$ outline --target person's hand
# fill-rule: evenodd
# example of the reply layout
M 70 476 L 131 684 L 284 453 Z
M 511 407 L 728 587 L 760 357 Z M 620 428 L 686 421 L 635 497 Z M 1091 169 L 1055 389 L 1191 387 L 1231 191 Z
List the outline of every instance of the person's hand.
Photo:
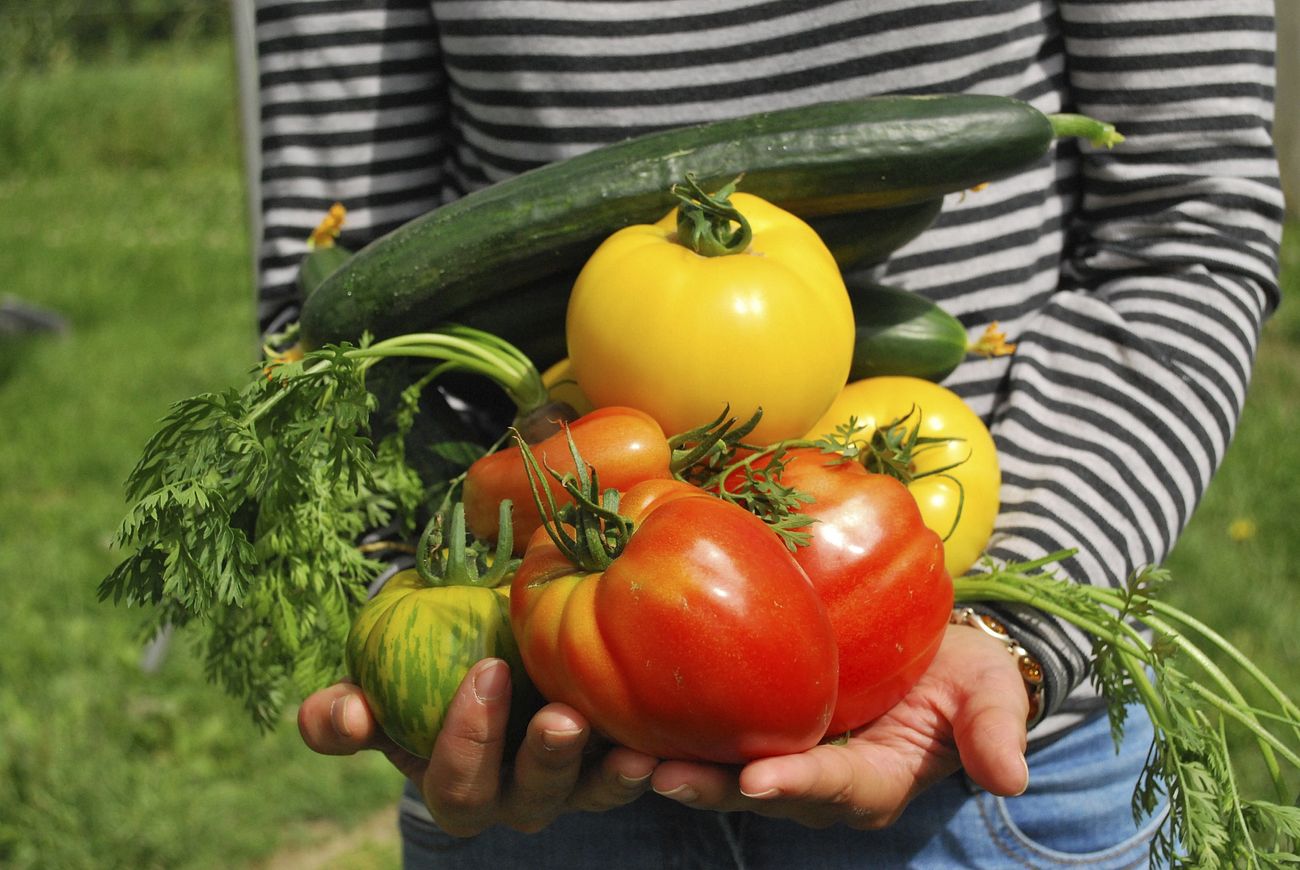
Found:
M 858 829 L 881 829 L 895 821 L 912 798 L 962 766 L 975 783 L 995 794 L 1010 796 L 1023 792 L 1029 781 L 1024 755 L 1028 698 L 1016 665 L 1003 644 L 966 626 L 950 626 L 932 666 L 908 695 L 889 713 L 854 733 L 842 744 L 827 742 L 799 754 L 757 760 L 739 768 L 675 761 L 663 761 L 653 773 L 652 788 L 662 794 L 696 808 L 727 811 L 744 810 L 790 819 L 811 827 L 825 827 L 841 822 Z
M 505 758 L 510 682 L 509 665 L 498 659 L 484 659 L 470 670 L 452 701 L 430 759 L 419 758 L 401 749 L 385 736 L 373 716 L 358 685 L 339 683 L 310 695 L 300 707 L 297 723 L 308 747 L 322 754 L 345 755 L 364 749 L 382 750 L 392 763 L 417 785 L 436 823 L 452 836 L 472 836 L 497 823 L 526 832 L 538 831 L 564 812 L 580 810 L 599 811 L 627 804 L 647 790 L 657 759 L 622 747 L 595 749 L 589 722 L 572 708 L 558 703 L 545 706 L 530 721 L 524 741 L 510 764 Z

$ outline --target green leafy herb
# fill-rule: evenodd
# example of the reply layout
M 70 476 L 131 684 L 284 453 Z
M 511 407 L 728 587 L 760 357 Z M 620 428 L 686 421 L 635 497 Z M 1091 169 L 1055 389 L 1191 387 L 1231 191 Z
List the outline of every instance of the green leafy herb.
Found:
M 431 488 L 446 481 L 423 481 L 406 456 L 406 436 L 412 430 L 422 388 L 448 370 L 470 371 L 493 379 L 509 393 L 523 414 L 542 405 L 548 398 L 535 367 L 518 350 L 491 335 L 451 325 L 441 330 L 355 346 L 328 346 L 293 362 L 278 362 L 256 369 L 242 389 L 200 395 L 176 403 L 148 443 L 125 485 L 130 507 L 116 534 L 115 545 L 135 550 L 100 584 L 100 598 L 150 608 L 147 632 L 166 625 L 193 626 L 200 633 L 208 676 L 241 699 L 259 726 L 272 726 L 287 702 L 344 675 L 343 649 L 351 622 L 381 564 L 360 541 L 367 532 L 388 526 L 410 535 Z M 367 372 L 379 361 L 396 358 L 429 360 L 429 369 L 400 393 L 389 430 L 376 440 L 371 419 L 379 402 L 367 386 Z M 441 455 L 473 459 L 461 445 L 445 445 Z

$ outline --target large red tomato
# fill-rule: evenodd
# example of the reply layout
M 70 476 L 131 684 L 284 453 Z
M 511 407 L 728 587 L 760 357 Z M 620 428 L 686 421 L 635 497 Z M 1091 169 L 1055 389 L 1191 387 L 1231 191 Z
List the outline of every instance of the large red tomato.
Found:
M 578 449 L 585 462 L 599 469 L 600 486 L 621 491 L 644 479 L 669 479 L 672 453 L 664 432 L 654 419 L 637 409 L 622 407 L 607 407 L 588 413 L 530 448 L 542 467 L 565 473 L 575 472 L 569 437 Z M 469 467 L 462 496 L 468 529 L 480 540 L 495 541 L 498 530 L 499 504 L 509 498 L 513 506 L 512 524 L 515 555 L 521 555 L 529 538 L 542 524 L 519 446 L 511 446 L 483 456 Z M 568 496 L 548 473 L 544 477 L 559 504 L 567 503 Z
M 946 628 L 953 604 L 953 585 L 945 568 L 943 545 L 938 535 L 924 525 L 918 506 L 906 487 L 891 476 L 867 472 L 859 463 L 843 461 L 811 448 L 789 450 L 778 479 L 812 499 L 798 508 L 814 520 L 804 529 L 810 540 L 793 554 L 822 597 L 834 628 L 840 657 L 838 702 L 827 731 L 833 734 L 856 729 L 889 710 L 910 690 L 932 661 Z
M 652 479 L 630 488 L 618 509 L 634 525 L 620 553 L 602 571 L 579 568 L 543 530 L 535 534 L 516 573 L 511 590 L 511 621 L 528 674 L 546 698 L 570 704 L 589 718 L 596 729 L 614 741 L 658 757 L 737 763 L 760 757 L 805 751 L 822 739 L 835 704 L 838 656 L 827 610 L 790 552 L 766 524 L 745 510 L 682 482 Z

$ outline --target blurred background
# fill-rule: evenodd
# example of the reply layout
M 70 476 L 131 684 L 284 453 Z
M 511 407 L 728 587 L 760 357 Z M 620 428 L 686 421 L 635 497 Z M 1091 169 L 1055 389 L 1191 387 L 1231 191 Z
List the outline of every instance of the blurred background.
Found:
M 394 805 L 399 779 L 379 757 L 321 759 L 302 747 L 291 719 L 265 737 L 247 722 L 238 703 L 211 687 L 182 639 L 157 661 L 145 656 L 136 613 L 97 602 L 95 587 L 119 558 L 109 541 L 124 508 L 121 484 L 171 401 L 240 383 L 254 357 L 252 265 L 238 54 L 248 37 L 252 12 L 227 0 L 0 0 L 0 602 L 0 865 L 8 868 L 391 867 L 397 860 Z M 1291 219 L 1283 252 L 1284 295 L 1292 297 L 1266 328 L 1249 404 L 1224 467 L 1169 564 L 1177 580 L 1166 596 L 1214 625 L 1296 693 L 1300 635 L 1297 579 L 1300 443 L 1293 430 L 1300 401 L 1300 313 L 1293 298 L 1300 284 L 1300 3 L 1280 0 L 1278 144 L 1286 170 Z

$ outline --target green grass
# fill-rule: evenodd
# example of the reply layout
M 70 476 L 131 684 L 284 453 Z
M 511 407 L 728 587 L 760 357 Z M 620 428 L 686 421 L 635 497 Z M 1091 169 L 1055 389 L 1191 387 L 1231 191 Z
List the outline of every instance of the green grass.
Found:
M 234 867 L 259 863 L 276 850 L 308 847 L 324 831 L 353 825 L 394 800 L 398 778 L 375 754 L 344 760 L 317 757 L 303 747 L 290 720 L 268 738 L 255 733 L 236 702 L 212 688 L 182 642 L 156 674 L 141 671 L 137 613 L 97 602 L 95 586 L 119 557 L 107 545 L 124 506 L 121 483 L 171 400 L 237 383 L 254 357 L 253 293 L 230 56 L 220 47 L 191 57 L 160 55 L 132 65 L 57 68 L 46 76 L 0 79 L 0 276 L 0 290 L 61 312 L 70 322 L 69 334 L 27 342 L 0 385 L 0 592 L 5 603 L 0 662 L 0 867 Z M 1248 408 L 1228 460 L 1170 562 L 1177 579 L 1168 597 L 1216 625 L 1295 692 L 1300 630 L 1296 575 L 1300 440 L 1293 436 L 1300 357 L 1300 312 L 1292 300 L 1268 327 Z M 360 845 L 340 859 L 344 866 L 392 866 L 390 841 Z M 1288 244 L 1288 294 L 1294 297 L 1300 272 L 1300 234 L 1292 233 Z M 1255 522 L 1255 536 L 1235 542 L 1226 530 L 1238 518 Z
M 0 385 L 0 584 L 6 609 L 0 683 L 0 865 L 8 867 L 232 867 L 260 858 L 280 846 L 297 824 L 317 818 L 348 825 L 395 799 L 400 780 L 377 755 L 342 761 L 315 756 L 303 747 L 291 720 L 266 739 L 253 730 L 238 705 L 207 683 L 197 659 L 179 642 L 157 674 L 142 673 L 138 613 L 97 602 L 95 585 L 119 557 L 107 544 L 123 509 L 122 482 L 168 403 L 184 396 L 237 383 L 255 357 L 252 278 L 230 56 L 221 48 L 192 59 L 162 56 L 131 66 L 62 69 L 47 77 L 5 81 L 0 88 L 0 198 L 4 205 L 0 269 L 6 292 L 61 313 L 71 325 L 67 335 L 28 341 Z
M 1300 226 L 1292 226 L 1284 250 L 1284 305 L 1266 327 L 1245 412 L 1224 463 L 1168 563 L 1178 579 L 1169 594 L 1193 612 L 1213 614 L 1216 624 L 1246 650 L 1293 664 L 1281 673 L 1292 676 L 1292 689 L 1297 688 L 1295 663 L 1300 660 L 1300 612 L 1294 605 L 1300 588 L 1300 537 L 1296 535 L 1300 493 L 1300 440 L 1294 436 L 1294 422 L 1300 418 L 1300 282 Z M 1229 529 L 1240 520 L 1254 527 L 1253 534 L 1234 536 Z
M 1265 327 L 1252 385 L 1238 429 L 1222 466 L 1167 563 L 1174 580 L 1163 597 L 1209 624 L 1265 669 L 1294 700 L 1300 700 L 1300 577 L 1300 558 L 1300 440 L 1295 433 L 1295 421 L 1300 420 L 1300 252 L 1300 223 L 1288 225 L 1282 256 L 1283 305 Z M 1255 795 L 1268 796 L 1269 781 L 1261 764 L 1251 763 L 1244 778 Z M 1293 772 L 1289 779 L 1292 801 L 1300 788 L 1300 777 Z M 1249 749 L 1243 737 L 1233 742 L 1242 751 Z M 1258 692 L 1246 695 L 1257 703 L 1265 700 Z M 1236 525 L 1243 525 L 1250 531 L 1233 535 Z

